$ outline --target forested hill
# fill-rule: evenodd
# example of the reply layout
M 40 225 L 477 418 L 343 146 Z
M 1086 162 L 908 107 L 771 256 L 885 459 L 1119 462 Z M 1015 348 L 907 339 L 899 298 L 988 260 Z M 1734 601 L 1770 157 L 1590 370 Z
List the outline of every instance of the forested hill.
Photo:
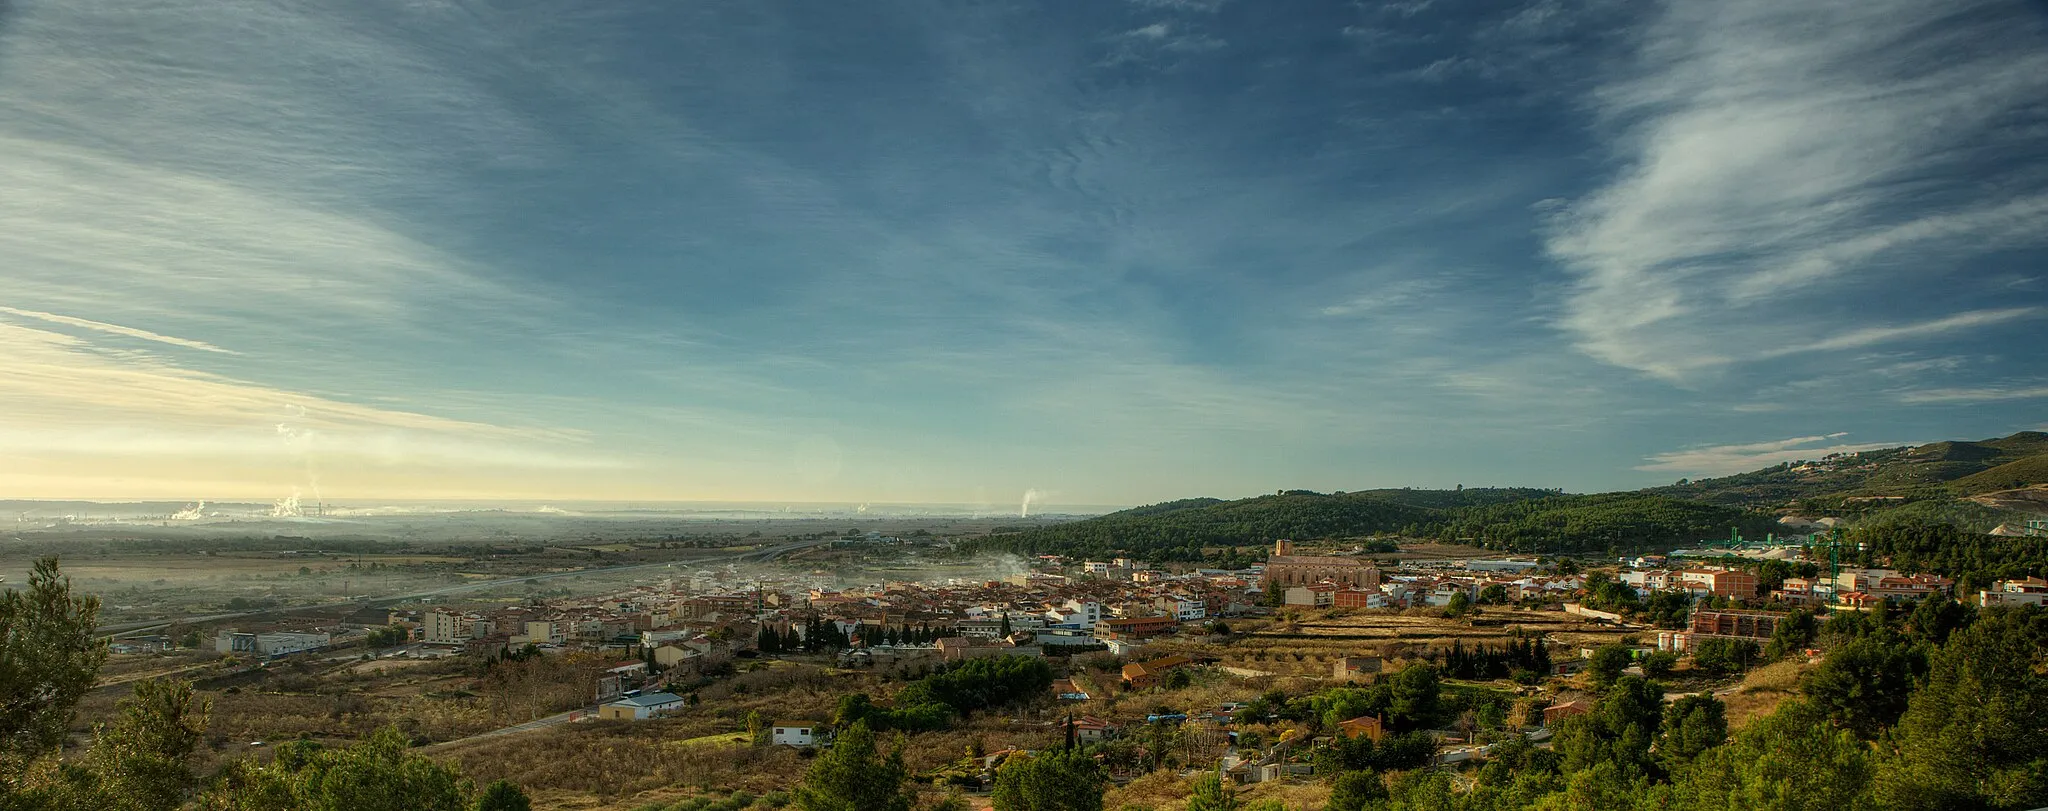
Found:
M 2000 438 L 1972 441 L 1947 441 L 1918 446 L 1890 448 L 1782 464 L 1730 476 L 1686 481 L 1642 491 L 1724 505 L 1768 509 L 1813 507 L 1809 502 L 1835 502 L 1877 496 L 1931 499 L 1966 497 L 1996 491 L 2048 484 L 2048 433 L 2027 431 Z
M 1089 557 L 1129 556 L 1147 560 L 1201 561 L 1207 548 L 1261 547 L 1276 538 L 1350 539 L 1381 535 L 1463 541 L 1514 552 L 1600 551 L 1684 544 L 1725 536 L 1733 528 L 1754 535 L 1769 531 L 1773 519 L 1732 508 L 1659 496 L 1628 493 L 1573 495 L 1533 488 L 1481 488 L 1454 490 L 1382 490 L 1326 494 L 1296 490 L 1236 501 L 1195 499 L 1137 508 L 1079 522 L 993 535 L 970 547 L 1030 554 L 1051 553 Z M 1245 549 L 1242 556 L 1261 556 L 1257 549 Z

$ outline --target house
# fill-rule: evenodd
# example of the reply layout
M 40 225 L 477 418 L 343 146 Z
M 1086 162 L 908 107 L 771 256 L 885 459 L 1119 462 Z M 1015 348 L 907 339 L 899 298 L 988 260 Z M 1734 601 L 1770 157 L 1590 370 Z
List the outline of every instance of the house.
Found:
M 1059 699 L 1069 701 L 1085 701 L 1090 699 L 1090 695 L 1071 679 L 1058 679 L 1051 684 L 1051 692 Z
M 1077 743 L 1086 744 L 1100 743 L 1116 735 L 1117 727 L 1102 719 L 1092 716 L 1084 716 L 1070 721 L 1073 736 Z
M 1346 587 L 1336 590 L 1332 596 L 1332 605 L 1336 608 L 1384 608 L 1390 606 L 1390 601 L 1384 593 L 1376 589 L 1370 590 L 1351 588 Z
M 1122 677 L 1135 688 L 1141 689 L 1157 686 L 1163 682 L 1164 675 L 1171 671 L 1191 664 L 1192 660 L 1185 656 L 1175 655 L 1146 662 L 1127 664 L 1122 669 Z
M 1320 608 L 1332 607 L 1334 603 L 1334 596 L 1338 588 L 1335 584 L 1326 582 L 1287 588 L 1283 593 L 1283 601 L 1284 605 Z
M 481 658 L 487 658 L 493 656 L 501 656 L 509 649 L 509 637 L 502 634 L 494 634 L 488 636 L 469 639 L 463 644 L 464 654 Z
M 1333 664 L 1333 678 L 1346 679 L 1355 678 L 1365 674 L 1376 673 L 1382 671 L 1383 663 L 1382 658 L 1375 656 L 1368 657 L 1342 657 Z
M 1869 593 L 1877 597 L 1891 599 L 1921 599 L 1932 595 L 1945 593 L 1953 587 L 1952 579 L 1931 575 L 1921 574 L 1919 575 L 1882 577 L 1872 584 Z
M 658 692 L 624 698 L 604 704 L 599 709 L 599 718 L 617 720 L 644 720 L 671 714 L 685 706 L 685 699 L 672 693 Z
M 1366 715 L 1340 722 L 1337 726 L 1337 735 L 1346 738 L 1353 738 L 1363 736 L 1377 742 L 1384 738 L 1385 732 L 1381 719 L 1375 716 Z
M 703 656 L 699 652 L 686 647 L 670 644 L 663 644 L 653 649 L 654 660 L 657 665 L 665 669 L 673 668 L 679 665 L 688 663 Z
M 797 747 L 809 747 L 815 745 L 819 725 L 809 721 L 775 721 L 772 727 L 771 740 L 772 745 L 787 745 Z
M 1592 701 L 1580 699 L 1544 708 L 1543 714 L 1543 724 L 1547 727 L 1565 718 L 1586 714 L 1592 710 Z
M 2021 579 L 1999 581 L 1992 583 L 1992 588 L 1979 591 L 1979 603 L 1984 606 L 2005 605 L 2041 605 L 2048 604 L 2048 581 L 2035 576 Z

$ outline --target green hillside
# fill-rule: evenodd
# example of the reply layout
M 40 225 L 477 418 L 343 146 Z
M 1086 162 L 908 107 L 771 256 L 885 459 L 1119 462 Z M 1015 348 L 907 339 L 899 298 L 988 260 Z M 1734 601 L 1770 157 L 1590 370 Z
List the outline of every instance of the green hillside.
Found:
M 1972 441 L 1947 441 L 1918 446 L 1890 448 L 1779 465 L 1736 475 L 1687 481 L 1642 492 L 1751 509 L 1789 509 L 1830 511 L 1861 497 L 1902 496 L 1912 499 L 1939 499 L 2048 482 L 2048 463 L 2029 461 L 2048 453 L 2048 433 L 2027 431 L 2000 438 Z
M 2022 516 L 2004 503 L 1976 503 L 1964 497 L 2048 483 L 2048 433 L 2022 432 L 2007 437 L 1977 441 L 1951 441 L 1833 456 L 1806 463 L 1787 463 L 1752 472 L 1630 492 L 1578 495 L 1537 488 L 1382 489 L 1328 494 L 1299 490 L 1230 501 L 1202 497 L 1161 503 L 1054 526 L 998 532 L 968 545 L 967 549 L 1174 561 L 1214 560 L 1220 547 L 1225 562 L 1241 562 L 1275 539 L 1351 540 L 1380 535 L 1470 543 L 1493 549 L 1527 553 L 1598 552 L 1674 547 L 1725 537 L 1732 528 L 1751 538 L 1782 529 L 1775 518 L 1787 513 L 1848 518 L 1863 526 L 1945 525 L 1979 533 Z
M 1138 508 L 1074 523 L 991 535 L 971 547 L 1029 554 L 1053 553 L 1089 557 L 1129 556 L 1149 560 L 1201 560 L 1213 548 L 1261 547 L 1280 537 L 1305 540 L 1354 539 L 1378 534 L 1483 544 L 1489 548 L 1522 552 L 1599 551 L 1670 546 L 1726 536 L 1732 527 L 1754 535 L 1770 530 L 1772 518 L 1729 507 L 1635 493 L 1572 495 L 1532 488 L 1478 488 L 1446 491 L 1402 489 L 1326 494 L 1298 490 L 1236 501 L 1190 500 Z
M 2005 463 L 1955 480 L 1950 486 L 1958 493 L 1968 495 L 2021 488 L 2048 482 L 2048 452 Z

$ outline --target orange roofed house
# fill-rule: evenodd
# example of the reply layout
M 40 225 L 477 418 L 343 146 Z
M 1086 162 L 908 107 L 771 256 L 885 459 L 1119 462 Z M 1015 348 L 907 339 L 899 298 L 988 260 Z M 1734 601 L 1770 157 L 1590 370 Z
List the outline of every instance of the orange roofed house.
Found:
M 1379 717 L 1366 715 L 1340 722 L 1337 726 L 1337 734 L 1342 737 L 1349 738 L 1364 736 L 1376 742 L 1380 741 L 1385 735 L 1383 724 Z
M 1185 656 L 1176 655 L 1145 662 L 1133 663 L 1123 666 L 1122 677 L 1135 688 L 1141 689 L 1160 685 L 1165 674 L 1172 670 L 1192 664 L 1192 660 Z

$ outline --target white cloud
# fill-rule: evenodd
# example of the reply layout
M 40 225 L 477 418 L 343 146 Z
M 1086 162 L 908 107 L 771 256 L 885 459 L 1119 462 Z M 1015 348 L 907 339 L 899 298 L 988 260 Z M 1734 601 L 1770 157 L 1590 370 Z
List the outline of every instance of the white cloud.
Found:
M 1742 444 L 1696 447 L 1661 453 L 1648 457 L 1646 464 L 1636 466 L 1635 470 L 1680 473 L 1690 476 L 1719 476 L 1750 471 L 1787 462 L 1810 460 L 1837 453 L 1851 453 L 1895 447 L 1912 443 L 1843 443 L 1821 445 L 1845 437 L 1846 433 L 1837 433 Z
M 1899 393 L 1896 399 L 1902 403 L 1914 405 L 1941 404 L 1968 404 L 2030 399 L 2048 398 L 2048 386 L 2032 386 L 2028 387 L 2009 387 L 1948 388 L 1912 390 Z
M 1555 216 L 1546 248 L 1575 278 L 1559 322 L 1583 352 L 1603 361 L 1676 381 L 1708 368 L 1780 354 L 1786 344 L 1814 352 L 1936 334 L 2008 320 L 1971 312 L 1894 330 L 1867 330 L 1829 339 L 1849 328 L 1810 305 L 1928 280 L 1967 256 L 2048 239 L 2038 226 L 2048 207 L 2039 179 L 2012 172 L 1997 183 L 1961 182 L 1968 160 L 2010 146 L 1999 121 L 2048 94 L 2048 54 L 2034 31 L 1965 9 L 1991 7 L 1991 0 L 1932 5 L 1911 0 L 1824 0 L 1790 4 L 1767 0 L 1673 4 L 1643 32 L 1631 67 L 1608 74 L 1591 99 L 1622 165 L 1612 181 Z

